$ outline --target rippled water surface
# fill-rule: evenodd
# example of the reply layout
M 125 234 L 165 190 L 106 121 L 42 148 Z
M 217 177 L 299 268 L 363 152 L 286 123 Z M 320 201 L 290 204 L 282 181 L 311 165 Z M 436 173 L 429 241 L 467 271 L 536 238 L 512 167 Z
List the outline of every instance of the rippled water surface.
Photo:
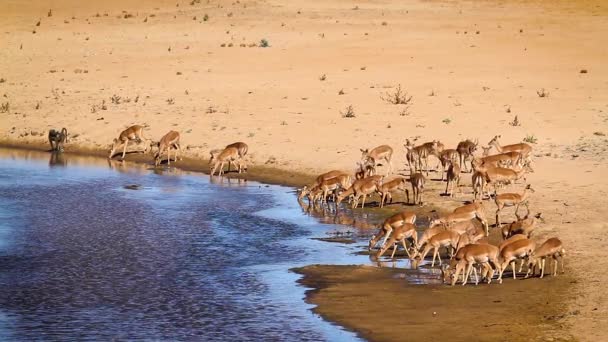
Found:
M 208 176 L 165 170 L 163 175 L 156 173 L 144 166 L 126 166 L 94 158 L 59 157 L 49 160 L 51 154 L 0 149 L 0 340 L 62 339 L 69 340 L 143 339 L 180 340 L 354 340 L 356 336 L 320 319 L 303 300 L 305 289 L 297 284 L 298 275 L 288 272 L 289 268 L 315 263 L 371 263 L 367 257 L 353 254 L 362 246 L 329 243 L 309 239 L 343 227 L 321 223 L 305 214 L 296 202 L 292 189 L 249 182 L 209 180 Z M 140 190 L 127 190 L 124 185 L 139 184 Z

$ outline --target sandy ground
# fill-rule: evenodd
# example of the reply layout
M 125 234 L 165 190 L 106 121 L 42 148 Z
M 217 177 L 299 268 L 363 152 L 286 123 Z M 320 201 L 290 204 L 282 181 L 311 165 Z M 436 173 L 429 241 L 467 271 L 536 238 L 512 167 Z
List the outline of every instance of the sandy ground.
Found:
M 362 148 L 388 143 L 395 149 L 394 165 L 403 171 L 405 139 L 419 137 L 419 141 L 439 139 L 451 148 L 464 138 L 478 138 L 483 145 L 499 133 L 503 144 L 521 141 L 526 136 L 535 138 L 534 173 L 528 179 L 536 189 L 531 209 L 546 214 L 541 236 L 558 235 L 565 243 L 569 258 L 568 269 L 576 280 L 566 297 L 567 310 L 580 312 L 562 319 L 574 336 L 582 340 L 607 340 L 606 277 L 606 196 L 608 113 L 608 19 L 608 3 L 601 1 L 364 1 L 146 1 L 122 1 L 86 2 L 74 0 L 30 1 L 9 0 L 0 2 L 0 138 L 6 142 L 40 145 L 49 128 L 67 127 L 73 138 L 69 149 L 105 150 L 122 129 L 132 124 L 147 124 L 147 135 L 156 139 L 170 129 L 179 130 L 189 158 L 206 158 L 210 150 L 238 140 L 247 142 L 260 174 L 273 167 L 299 175 L 293 179 L 283 179 L 287 184 L 302 185 L 307 175 L 334 168 L 352 170 Z M 413 97 L 410 106 L 388 104 L 381 97 L 399 85 Z M 344 118 L 341 113 L 352 104 L 355 118 Z M 264 38 L 270 43 L 268 48 L 252 47 Z M 521 126 L 508 125 L 517 116 Z M 471 199 L 468 192 L 457 199 Z M 431 201 L 446 201 L 436 195 Z

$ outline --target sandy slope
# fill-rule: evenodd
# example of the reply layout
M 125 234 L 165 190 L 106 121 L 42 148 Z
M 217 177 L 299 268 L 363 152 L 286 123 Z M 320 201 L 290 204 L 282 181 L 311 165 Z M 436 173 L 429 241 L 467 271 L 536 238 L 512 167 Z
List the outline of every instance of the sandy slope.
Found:
M 65 126 L 77 137 L 73 142 L 85 147 L 104 148 L 125 126 L 139 122 L 149 125 L 148 134 L 156 139 L 170 129 L 180 130 L 191 156 L 206 156 L 209 150 L 237 140 L 247 141 L 258 164 L 275 157 L 279 168 L 310 173 L 333 168 L 352 169 L 361 149 L 389 142 L 396 150 L 395 164 L 402 170 L 404 139 L 418 137 L 422 140 L 439 138 L 450 147 L 465 137 L 475 137 L 485 144 L 494 134 L 502 134 L 503 143 L 519 141 L 528 135 L 536 136 L 536 172 L 530 179 L 538 189 L 532 208 L 545 212 L 548 220 L 542 228 L 563 238 L 572 258 L 570 269 L 580 275 L 570 304 L 581 312 L 569 319 L 574 333 L 582 338 L 601 334 L 607 318 L 604 283 L 606 214 L 602 207 L 607 189 L 605 160 L 608 128 L 608 35 L 608 4 L 601 1 L 416 1 L 406 2 L 372 1 L 202 1 L 191 5 L 189 1 L 119 1 L 87 2 L 72 0 L 22 2 L 10 0 L 0 2 L 0 104 L 9 102 L 9 113 L 0 113 L 0 139 L 41 142 L 47 129 Z M 409 109 L 384 102 L 380 96 L 400 84 L 414 97 Z M 356 118 L 342 118 L 340 113 L 350 104 L 354 107 Z M 242 47 L 266 39 L 270 48 Z M 516 114 L 522 126 L 508 125 Z M 544 87 L 549 97 L 539 97 L 536 92 Z M 111 102 L 113 94 L 121 98 L 119 105 Z

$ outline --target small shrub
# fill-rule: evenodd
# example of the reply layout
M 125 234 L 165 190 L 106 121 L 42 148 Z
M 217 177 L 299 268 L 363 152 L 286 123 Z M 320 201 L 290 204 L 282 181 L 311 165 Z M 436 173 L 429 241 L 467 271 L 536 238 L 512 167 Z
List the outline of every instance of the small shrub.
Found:
M 35 107 L 36 110 L 39 110 L 41 107 L 41 103 L 42 102 L 38 101 Z
M 345 93 L 343 89 L 341 89 L 338 93 L 338 95 L 344 95 Z
M 326 74 L 324 74 L 320 76 L 319 79 L 321 81 L 325 81 L 327 77 L 326 78 Z
M 205 21 L 205 22 L 209 20 L 209 15 L 207 14 L 206 13 L 203 17 L 203 21 Z
M 535 144 L 537 143 L 537 138 L 533 135 L 528 135 L 522 140 L 525 142 Z
M 536 91 L 537 95 L 542 98 L 544 97 L 548 97 L 549 95 L 549 93 L 543 88 L 541 89 Z
M 516 127 L 521 126 L 521 124 L 518 119 L 518 116 L 516 115 L 513 120 L 514 121 L 509 122 L 509 125 Z
M 6 81 L 6 79 L 2 78 L 0 78 L 0 83 L 5 83 Z
M 355 118 L 355 116 L 354 109 L 352 105 L 349 105 L 345 110 L 343 113 L 341 110 L 340 114 L 341 112 L 342 117 L 347 118 Z
M 212 114 L 217 112 L 217 109 L 213 106 L 209 106 L 206 111 L 207 114 Z
M 400 111 L 399 115 L 402 116 L 409 116 L 410 114 L 409 110 L 409 106 L 407 106 L 402 110 Z
M 270 47 L 268 40 L 264 39 L 261 39 L 259 45 L 259 47 L 266 48 L 266 47 Z
M 113 104 L 120 104 L 121 102 L 121 97 L 116 95 L 113 95 L 110 99 Z
M 594 135 L 599 136 L 605 136 L 606 134 L 602 132 L 598 131 L 597 131 L 593 133 Z
M 173 105 L 174 103 L 174 99 L 172 98 L 167 99 L 166 101 L 168 105 Z
M 5 113 L 10 111 L 10 106 L 9 102 L 5 102 L 0 105 L 0 113 Z
M 451 119 L 447 118 L 443 119 L 442 122 L 446 124 L 450 124 L 451 123 Z
M 383 100 L 392 104 L 404 104 L 406 105 L 411 104 L 412 98 L 407 91 L 402 89 L 400 84 L 399 84 L 394 93 L 391 93 L 387 92 L 379 97 Z

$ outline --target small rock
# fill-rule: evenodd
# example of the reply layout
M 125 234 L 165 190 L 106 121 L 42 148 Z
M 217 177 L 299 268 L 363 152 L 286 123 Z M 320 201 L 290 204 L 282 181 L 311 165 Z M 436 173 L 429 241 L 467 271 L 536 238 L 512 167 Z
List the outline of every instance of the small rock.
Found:
M 139 190 L 141 189 L 141 185 L 135 184 L 132 184 L 124 186 L 125 189 L 134 190 Z

